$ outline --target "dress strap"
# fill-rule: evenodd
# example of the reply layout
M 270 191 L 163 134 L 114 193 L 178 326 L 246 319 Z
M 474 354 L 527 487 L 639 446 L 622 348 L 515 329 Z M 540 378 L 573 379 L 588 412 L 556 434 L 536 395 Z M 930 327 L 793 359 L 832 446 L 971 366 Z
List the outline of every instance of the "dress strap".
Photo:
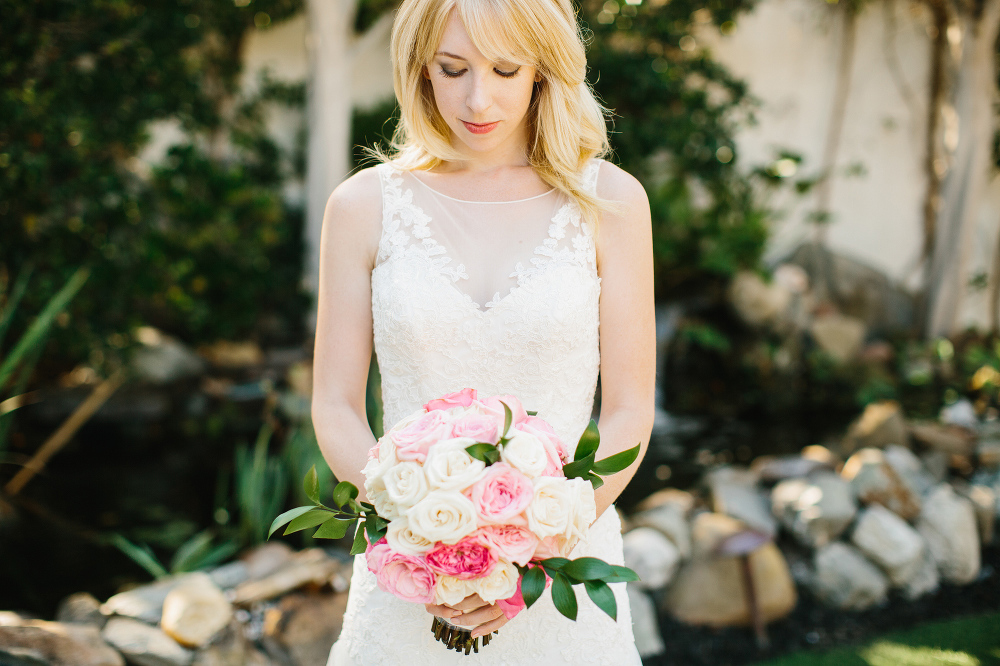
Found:
M 596 195 L 597 185 L 597 181 L 601 164 L 604 160 L 597 158 L 591 158 L 584 167 L 583 178 L 585 188 L 591 195 Z

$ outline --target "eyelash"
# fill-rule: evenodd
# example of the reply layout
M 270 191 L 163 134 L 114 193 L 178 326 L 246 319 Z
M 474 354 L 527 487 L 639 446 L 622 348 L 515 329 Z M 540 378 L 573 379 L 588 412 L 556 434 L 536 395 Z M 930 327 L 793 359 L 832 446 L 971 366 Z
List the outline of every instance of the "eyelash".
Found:
M 462 75 L 466 70 L 461 70 L 453 72 L 441 66 L 441 73 L 445 76 L 451 78 L 456 78 Z M 512 78 L 518 74 L 520 67 L 511 72 L 504 72 L 495 68 L 492 70 L 502 77 L 507 78 Z

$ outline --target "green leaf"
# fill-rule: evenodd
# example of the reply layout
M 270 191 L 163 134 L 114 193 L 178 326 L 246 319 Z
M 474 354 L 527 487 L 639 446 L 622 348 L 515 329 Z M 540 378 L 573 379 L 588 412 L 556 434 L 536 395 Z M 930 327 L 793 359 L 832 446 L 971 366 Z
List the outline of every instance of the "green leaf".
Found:
M 352 520 L 345 520 L 334 517 L 325 521 L 313 535 L 313 538 L 334 539 L 338 539 L 343 538 L 346 534 L 350 525 L 356 521 Z
M 526 410 L 526 413 L 530 416 L 537 416 L 537 413 L 539 413 L 535 410 Z
M 169 575 L 165 568 L 160 563 L 147 545 L 139 546 L 133 543 L 120 534 L 114 533 L 109 536 L 110 543 L 157 579 L 163 578 Z
M 477 443 L 465 448 L 470 456 L 487 464 L 491 465 L 499 460 L 500 453 L 496 446 L 488 443 Z
M 632 570 L 626 567 L 617 565 L 610 565 L 613 572 L 612 575 L 603 578 L 604 582 L 608 583 L 631 582 L 635 582 L 640 580 L 639 576 Z
M 385 535 L 386 531 L 387 522 L 376 514 L 370 513 L 366 515 L 365 527 L 370 543 L 375 544 Z
M 570 561 L 562 567 L 562 572 L 571 577 L 581 581 L 594 580 L 599 580 L 609 575 L 613 575 L 613 570 L 609 564 L 597 558 L 589 557 L 582 557 Z
M 578 461 L 587 457 L 595 455 L 600 443 L 600 437 L 596 422 L 592 418 L 580 439 L 575 451 L 575 460 Z
M 355 537 L 350 552 L 351 555 L 363 554 L 367 548 L 367 542 L 365 538 L 365 532 L 364 525 L 359 520 L 357 527 Z
M 313 508 L 313 509 L 298 517 L 290 522 L 283 533 L 285 535 L 293 533 L 319 525 L 329 519 L 334 514 L 326 509 Z
M 553 558 L 548 558 L 539 562 L 547 570 L 558 571 L 562 569 L 570 560 L 566 558 L 558 557 L 551 557 Z
M 553 601 L 556 608 L 560 613 L 571 620 L 576 620 L 577 612 L 577 600 L 571 584 L 565 575 L 559 572 L 555 572 L 553 576 L 552 595 Z
M 585 580 L 584 585 L 588 595 L 595 604 L 615 621 L 617 621 L 617 604 L 613 593 L 608 585 L 602 581 L 592 580 Z
M 567 478 L 588 478 L 591 468 L 594 463 L 594 454 L 592 453 L 584 458 L 580 459 L 579 458 L 572 462 L 566 464 L 563 468 L 563 472 Z
M 32 266 L 28 265 L 21 270 L 3 309 L 0 313 L 0 345 L 2 345 L 6 332 L 13 318 L 18 305 L 27 290 L 28 285 L 33 268 Z
M 512 413 L 510 409 L 507 404 L 501 401 L 504 408 L 505 419 L 503 432 L 501 436 L 505 438 L 508 432 L 512 422 Z
M 368 502 L 360 502 L 360 506 L 365 509 L 366 512 L 370 512 L 374 513 L 375 509 L 374 505 Z
M 541 567 L 536 566 L 528 570 L 524 575 L 521 582 L 521 586 L 522 596 L 527 607 L 531 607 L 537 600 L 545 590 L 546 577 L 544 572 Z
M 205 530 L 195 535 L 182 544 L 175 553 L 170 564 L 170 571 L 174 573 L 190 571 L 194 570 L 193 564 L 197 562 L 210 548 L 213 536 L 210 530 Z
M 601 475 L 608 475 L 616 473 L 625 469 L 631 465 L 637 458 L 640 450 L 638 443 L 635 447 L 595 462 L 593 469 L 594 472 Z
M 604 485 L 604 481 L 598 476 L 591 471 L 590 473 L 589 471 L 586 478 L 592 483 L 593 489 L 597 489 Z
M 303 489 L 307 498 L 315 504 L 320 504 L 318 489 L 319 483 L 315 465 L 312 465 L 306 474 L 303 483 Z
M 268 538 L 270 538 L 277 529 L 294 519 L 316 508 L 312 506 L 302 506 L 290 510 L 283 513 L 274 519 L 268 532 Z
M 343 507 L 349 500 L 354 499 L 358 496 L 359 492 L 358 488 L 349 482 L 345 481 L 340 481 L 333 490 L 333 501 L 336 506 Z

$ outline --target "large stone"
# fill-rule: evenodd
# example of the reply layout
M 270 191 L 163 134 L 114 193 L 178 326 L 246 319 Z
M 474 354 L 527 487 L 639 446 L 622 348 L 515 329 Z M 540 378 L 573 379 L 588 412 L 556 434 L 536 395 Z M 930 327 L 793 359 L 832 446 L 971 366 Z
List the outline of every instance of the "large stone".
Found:
M 814 560 L 815 571 L 811 587 L 816 595 L 825 603 L 834 607 L 846 610 L 863 610 L 886 602 L 889 582 L 885 574 L 859 551 L 851 546 L 839 541 L 834 541 L 819 548 L 815 553 Z
M 648 527 L 658 530 L 673 542 L 681 557 L 686 558 L 691 555 L 691 547 L 690 528 L 686 517 L 687 512 L 683 504 L 675 502 L 665 502 L 634 515 L 628 520 L 633 527 Z
M 629 603 L 632 619 L 632 627 L 636 646 L 641 658 L 650 658 L 662 654 L 665 648 L 659 628 L 659 623 L 654 603 L 647 594 L 633 583 L 628 583 L 627 588 Z
M 908 445 L 909 441 L 909 436 L 902 409 L 896 401 L 883 401 L 869 404 L 859 418 L 851 424 L 842 443 L 845 453 L 851 453 L 859 449 L 868 447 L 881 448 L 891 444 Z
M 136 337 L 143 345 L 135 350 L 132 360 L 132 368 L 139 379 L 156 384 L 167 384 L 184 378 L 201 374 L 204 370 L 204 363 L 195 353 L 187 348 L 179 341 L 154 328 L 146 326 L 138 328 Z
M 263 544 L 247 552 L 241 559 L 246 569 L 246 573 L 249 580 L 260 580 L 276 572 L 291 562 L 295 552 L 287 543 L 280 541 L 272 541 Z
M 5 651 L 11 656 L 10 660 L 16 664 L 15 658 L 20 659 L 23 664 L 32 664 L 32 659 L 51 666 L 124 666 L 125 662 L 120 654 L 106 644 L 101 638 L 100 630 L 94 626 L 24 619 L 12 614 L 6 614 L 0 625 L 0 655 Z M 4 663 L 4 657 L 0 656 L 0 663 Z
M 786 287 L 775 282 L 767 283 L 757 273 L 750 271 L 740 271 L 734 276 L 729 289 L 729 299 L 739 316 L 750 325 L 757 326 L 777 323 L 786 312 L 791 302 L 792 294 Z
M 993 543 L 995 536 L 995 527 L 997 519 L 997 506 L 1000 499 L 995 489 L 989 486 L 975 484 L 970 486 L 964 495 L 972 504 L 975 510 L 981 543 L 988 545 Z
M 681 621 L 691 624 L 715 626 L 748 625 L 752 621 L 743 580 L 741 560 L 735 556 L 717 556 L 713 554 L 723 539 L 747 529 L 744 524 L 728 516 L 712 513 L 702 513 L 693 520 L 692 529 L 694 555 L 691 560 L 684 564 L 663 599 L 663 608 Z M 786 616 L 794 607 L 797 601 L 796 591 L 785 559 L 774 543 L 768 543 L 748 556 L 760 614 L 766 622 Z
M 296 553 L 278 570 L 259 580 L 251 580 L 238 586 L 232 593 L 232 603 L 240 605 L 271 599 L 308 584 L 320 586 L 332 583 L 332 579 L 337 573 L 340 566 L 338 562 L 329 556 L 321 548 L 313 548 Z
M 979 464 L 986 467 L 994 469 L 1000 467 L 1000 439 L 991 439 L 978 442 L 976 449 L 976 453 Z
M 951 583 L 965 584 L 975 580 L 981 566 L 980 545 L 977 530 L 975 511 L 970 501 L 957 495 L 949 484 L 941 484 L 928 496 L 921 514 L 917 522 L 917 529 L 926 541 L 943 579 Z
M 641 580 L 635 583 L 644 589 L 653 590 L 664 588 L 672 581 L 682 558 L 680 551 L 674 543 L 659 531 L 650 527 L 638 527 L 623 535 L 624 557 L 625 565 L 635 571 Z
M 237 560 L 218 567 L 208 572 L 213 583 L 223 590 L 231 589 L 249 580 L 250 578 L 250 571 L 246 563 Z
M 858 508 L 850 485 L 835 473 L 827 471 L 814 474 L 807 479 L 789 479 L 778 484 L 772 491 L 771 499 L 773 513 L 797 540 L 806 545 L 816 548 L 831 542 L 843 533 L 856 515 Z
M 184 580 L 186 575 L 167 578 L 156 582 L 131 589 L 112 596 L 101 606 L 100 611 L 105 615 L 116 615 L 137 619 L 149 624 L 159 624 L 162 614 L 163 603 L 170 591 Z
M 971 456 L 975 449 L 976 438 L 973 432 L 962 426 L 951 424 L 944 424 L 933 422 L 915 422 L 910 425 L 910 432 L 914 440 L 928 448 L 953 455 Z
M 722 467 L 709 473 L 705 479 L 711 492 L 713 509 L 717 513 L 726 514 L 743 522 L 750 528 L 773 537 L 777 531 L 777 524 L 771 513 L 769 503 L 765 495 L 757 486 L 758 477 L 751 471 L 735 467 Z
M 690 514 L 696 503 L 694 496 L 689 492 L 673 488 L 664 488 L 647 497 L 637 505 L 636 510 L 640 512 L 649 510 L 667 504 L 675 506 L 682 514 L 686 516 Z
M 926 470 L 921 460 L 908 448 L 896 445 L 888 445 L 883 452 L 884 459 L 906 486 L 920 496 L 930 491 L 937 482 L 933 474 Z
M 264 642 L 273 641 L 281 646 L 281 652 L 288 655 L 295 664 L 324 666 L 333 644 L 339 635 L 346 606 L 347 594 L 321 593 L 306 594 L 291 594 L 282 598 L 277 605 L 266 612 L 264 622 Z
M 939 417 L 944 424 L 957 425 L 973 431 L 979 428 L 981 425 L 972 402 L 965 398 L 963 398 L 941 409 Z
M 187 666 L 192 663 L 193 653 L 181 646 L 159 629 L 128 617 L 114 617 L 109 620 L 102 633 L 104 640 L 124 655 L 130 664 L 137 666 Z
M 87 592 L 80 592 L 70 595 L 61 602 L 56 613 L 56 621 L 65 623 L 91 625 L 95 626 L 99 629 L 103 627 L 107 619 L 100 611 L 100 602 Z
M 879 504 L 891 510 L 903 518 L 914 519 L 920 513 L 921 503 L 919 494 L 893 468 L 886 460 L 883 451 L 873 448 L 865 448 L 857 452 L 847 460 L 841 473 L 842 477 L 849 482 L 856 497 L 864 505 Z
M 194 648 L 200 647 L 208 643 L 214 635 L 228 625 L 232 617 L 232 606 L 221 591 L 206 573 L 194 573 L 170 591 L 164 601 L 161 626 L 164 632 L 183 646 Z
M 940 577 L 935 559 L 928 547 L 924 549 L 920 566 L 917 572 L 902 588 L 903 596 L 909 600 L 914 600 L 922 596 L 936 592 L 939 587 Z
M 882 568 L 895 586 L 904 586 L 919 573 L 925 545 L 920 535 L 905 521 L 896 514 L 878 504 L 874 504 L 861 511 L 851 537 L 852 542 L 869 558 Z
M 759 479 L 763 483 L 771 484 L 787 479 L 804 477 L 816 471 L 834 468 L 821 460 L 806 458 L 800 455 L 771 456 L 766 455 L 756 458 L 752 463 L 750 469 Z
M 860 351 L 867 333 L 867 329 L 864 322 L 856 318 L 837 313 L 832 313 L 815 317 L 809 331 L 819 347 L 837 361 L 841 363 L 845 363 L 855 358 Z

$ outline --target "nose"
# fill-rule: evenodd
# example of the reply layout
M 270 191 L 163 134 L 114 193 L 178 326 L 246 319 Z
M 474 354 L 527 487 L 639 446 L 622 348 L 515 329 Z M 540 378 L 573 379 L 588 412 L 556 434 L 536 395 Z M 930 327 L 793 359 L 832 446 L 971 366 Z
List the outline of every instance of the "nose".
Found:
M 478 74 L 469 78 L 471 82 L 466 102 L 468 109 L 480 119 L 479 115 L 489 110 L 492 105 L 492 92 L 488 74 Z

